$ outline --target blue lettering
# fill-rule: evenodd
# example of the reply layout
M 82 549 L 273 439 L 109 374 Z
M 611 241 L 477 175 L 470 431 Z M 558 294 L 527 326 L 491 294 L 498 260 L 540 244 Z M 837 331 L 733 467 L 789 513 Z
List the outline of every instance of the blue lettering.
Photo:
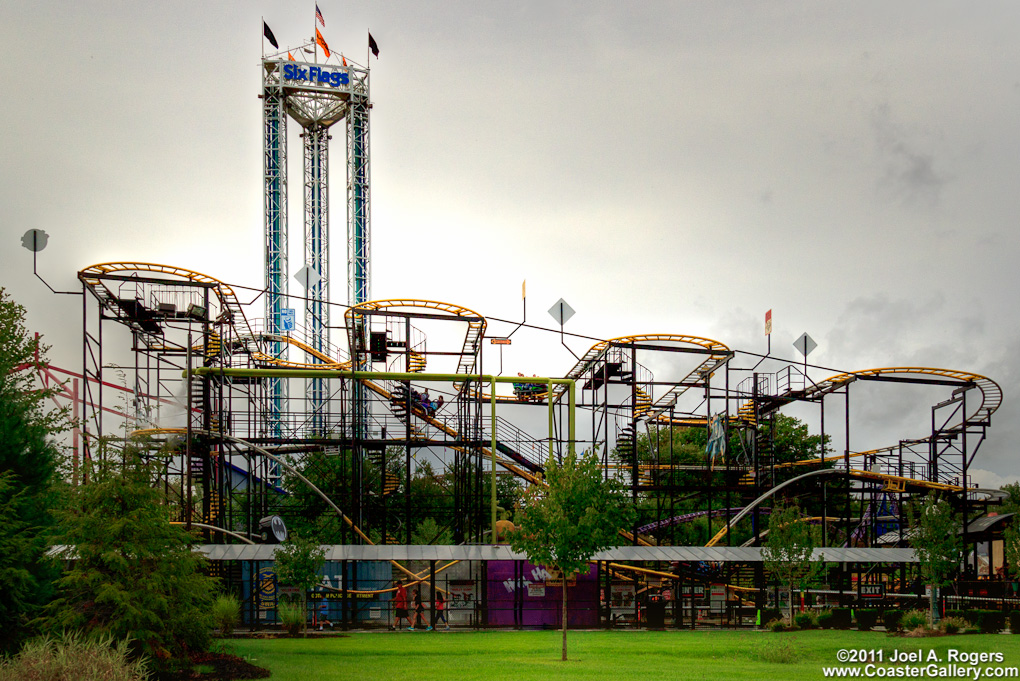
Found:
M 317 66 L 311 66 L 307 68 L 301 68 L 296 64 L 291 63 L 283 65 L 283 77 L 287 80 L 304 80 L 321 83 L 337 87 L 344 85 L 348 85 L 350 81 L 349 73 L 345 71 L 333 71 L 325 70 Z

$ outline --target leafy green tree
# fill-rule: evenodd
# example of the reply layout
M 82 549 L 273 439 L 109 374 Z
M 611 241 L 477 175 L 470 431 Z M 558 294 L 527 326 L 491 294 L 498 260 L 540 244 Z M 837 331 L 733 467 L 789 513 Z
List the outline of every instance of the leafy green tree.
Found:
M 546 466 L 546 487 L 532 486 L 522 501 L 516 517 L 516 529 L 507 534 L 512 550 L 524 552 L 533 564 L 559 570 L 562 580 L 562 660 L 567 660 L 567 579 L 587 568 L 591 557 L 600 550 L 617 543 L 618 530 L 629 525 L 633 512 L 615 480 L 604 478 L 598 457 L 591 455 L 579 457 L 571 450 L 559 464 L 551 456 Z
M 68 568 L 58 582 L 58 596 L 48 607 L 48 623 L 54 631 L 79 629 L 92 633 L 112 635 L 117 640 L 131 637 L 133 653 L 147 655 L 157 670 L 173 671 L 186 666 L 189 652 L 206 650 L 210 639 L 212 602 L 215 580 L 201 573 L 206 560 L 191 549 L 195 539 L 179 525 L 171 525 L 162 493 L 154 486 L 160 463 L 149 463 L 134 445 L 127 446 L 121 457 L 108 454 L 90 466 L 90 483 L 69 489 L 65 507 L 59 513 L 58 544 L 65 546 Z
M 781 503 L 773 508 L 769 520 L 768 536 L 762 546 L 762 556 L 765 566 L 787 590 L 789 611 L 788 616 L 791 624 L 793 620 L 793 591 L 809 584 L 815 579 L 824 563 L 811 560 L 813 552 L 819 543 L 816 529 L 807 524 L 797 504 L 787 505 Z
M 913 529 L 910 539 L 910 543 L 918 558 L 922 581 L 931 586 L 930 595 L 930 617 L 933 624 L 938 621 L 937 596 L 938 588 L 949 584 L 955 576 L 960 564 L 962 552 L 962 542 L 959 532 L 961 525 L 960 520 L 950 503 L 945 499 L 936 494 L 930 494 L 919 503 L 908 506 L 908 516 Z
M 0 287 L 0 522 L 0 632 L 0 652 L 13 650 L 32 629 L 30 624 L 53 593 L 52 583 L 58 573 L 55 566 L 44 560 L 48 532 L 54 521 L 51 511 L 55 504 L 55 491 L 59 454 L 54 438 L 67 427 L 66 414 L 59 410 L 48 410 L 47 405 L 55 390 L 36 388 L 33 372 L 39 364 L 45 364 L 45 348 L 25 330 L 25 309 L 13 301 L 4 289 Z
M 298 588 L 301 612 L 307 616 L 306 594 L 319 583 L 319 572 L 324 565 L 325 551 L 318 543 L 311 539 L 297 535 L 291 534 L 286 542 L 277 547 L 274 557 L 274 568 L 279 584 Z

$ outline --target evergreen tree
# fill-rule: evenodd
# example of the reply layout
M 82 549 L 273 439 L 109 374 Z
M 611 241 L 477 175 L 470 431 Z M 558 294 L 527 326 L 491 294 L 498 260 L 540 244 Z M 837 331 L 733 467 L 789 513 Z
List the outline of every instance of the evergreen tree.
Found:
M 65 413 L 46 409 L 54 390 L 38 390 L 34 378 L 34 370 L 45 361 L 45 349 L 27 331 L 24 324 L 26 310 L 11 299 L 4 289 L 0 287 L 0 584 L 0 652 L 13 650 L 32 629 L 30 623 L 38 616 L 39 610 L 52 595 L 52 581 L 57 574 L 54 566 L 44 560 L 47 533 L 54 522 L 50 510 L 54 505 L 54 487 L 59 456 L 54 437 L 67 427 Z
M 48 621 L 54 630 L 77 629 L 131 639 L 134 653 L 147 655 L 158 670 L 173 670 L 185 665 L 189 652 L 207 649 L 212 625 L 211 606 L 215 580 L 201 573 L 205 559 L 192 550 L 193 537 L 180 526 L 171 525 L 162 494 L 154 485 L 158 462 L 149 464 L 135 447 L 128 446 L 121 457 L 108 454 L 90 467 L 90 483 L 69 490 L 66 506 L 59 514 L 60 526 L 59 543 L 67 547 L 68 568 L 58 583 L 58 598 L 50 605 Z
M 525 496 L 516 518 L 517 528 L 507 535 L 512 549 L 525 553 L 533 564 L 557 570 L 562 578 L 562 660 L 567 660 L 567 580 L 588 568 L 588 562 L 596 552 L 618 543 L 618 530 L 630 524 L 633 511 L 614 480 L 604 478 L 598 458 L 593 455 L 579 457 L 571 450 L 559 464 L 551 456 L 546 466 L 547 488 L 533 486 Z

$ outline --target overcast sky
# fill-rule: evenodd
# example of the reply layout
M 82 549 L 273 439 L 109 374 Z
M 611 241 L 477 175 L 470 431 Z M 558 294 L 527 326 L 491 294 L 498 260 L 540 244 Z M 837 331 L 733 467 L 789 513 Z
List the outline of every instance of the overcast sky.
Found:
M 663 331 L 708 336 L 737 349 L 764 352 L 763 315 L 774 309 L 773 351 L 793 359 L 792 341 L 806 330 L 819 343 L 810 361 L 839 371 L 917 364 L 989 375 L 1006 393 L 976 463 L 982 484 L 996 485 L 1020 478 L 1020 349 L 1017 306 L 1020 137 L 1020 5 L 1014 2 L 641 2 L 319 2 L 330 47 L 363 64 L 369 28 L 382 50 L 371 62 L 373 297 L 421 297 L 457 303 L 494 317 L 520 318 L 520 284 L 528 279 L 529 322 L 552 323 L 545 311 L 562 296 L 578 311 L 567 329 L 597 338 Z M 0 37 L 10 57 L 0 74 L 3 163 L 0 169 L 0 283 L 29 308 L 29 324 L 46 335 L 58 365 L 80 366 L 80 299 L 52 295 L 31 274 L 31 256 L 18 243 L 25 229 L 42 228 L 52 236 L 39 270 L 56 289 L 72 290 L 77 269 L 107 260 L 140 260 L 183 266 L 241 285 L 263 286 L 260 75 L 263 16 L 283 47 L 298 47 L 312 32 L 314 3 L 254 2 L 7 2 L 0 3 Z M 948 395 L 870 390 L 853 450 L 924 436 L 932 404 Z M 343 130 L 336 131 L 332 151 L 333 299 L 344 301 Z M 509 371 L 562 376 L 574 361 L 553 338 L 544 347 L 516 345 L 503 356 Z M 291 185 L 291 241 L 300 247 L 300 185 Z M 300 178 L 300 145 L 291 141 L 292 178 Z

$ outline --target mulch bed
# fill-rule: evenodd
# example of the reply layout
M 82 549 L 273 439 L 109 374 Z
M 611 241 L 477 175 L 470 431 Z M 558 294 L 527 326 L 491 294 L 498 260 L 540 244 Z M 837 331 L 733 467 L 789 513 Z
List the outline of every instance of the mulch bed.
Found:
M 200 653 L 192 656 L 191 660 L 194 665 L 201 665 L 212 668 L 212 671 L 206 672 L 187 677 L 193 679 L 202 679 L 224 681 L 236 679 L 259 679 L 268 678 L 272 675 L 269 670 L 252 664 L 240 657 L 234 655 L 219 653 Z

